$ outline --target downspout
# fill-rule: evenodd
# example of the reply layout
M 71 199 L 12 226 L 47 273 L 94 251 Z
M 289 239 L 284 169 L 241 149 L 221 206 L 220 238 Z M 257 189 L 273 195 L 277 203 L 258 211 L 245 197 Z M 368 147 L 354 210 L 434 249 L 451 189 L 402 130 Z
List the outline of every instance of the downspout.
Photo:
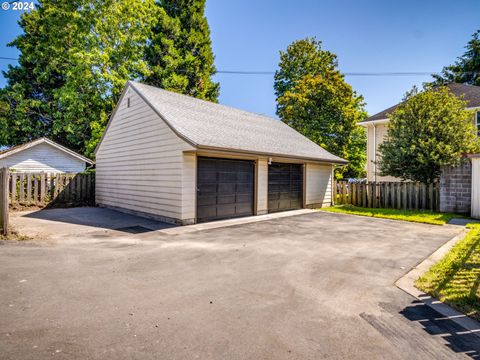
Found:
M 376 161 L 377 157 L 376 140 L 376 126 L 377 125 L 373 124 L 373 145 L 374 157 L 373 155 L 374 161 L 373 165 L 374 175 L 374 182 L 378 181 L 377 180 L 377 176 Z

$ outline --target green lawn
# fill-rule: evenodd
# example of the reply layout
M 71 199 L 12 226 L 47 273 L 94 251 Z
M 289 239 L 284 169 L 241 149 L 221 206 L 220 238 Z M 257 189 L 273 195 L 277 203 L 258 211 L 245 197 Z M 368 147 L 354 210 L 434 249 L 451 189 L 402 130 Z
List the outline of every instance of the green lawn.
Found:
M 479 289 L 480 281 L 480 225 L 471 225 L 472 228 L 465 238 L 459 241 L 447 254 L 443 259 L 433 266 L 422 276 L 416 282 L 416 286 L 421 290 L 431 295 L 474 318 L 480 321 L 480 293 Z
M 359 207 L 351 205 L 340 205 L 318 209 L 324 211 L 342 213 L 364 216 L 383 218 L 389 219 L 415 222 L 439 225 L 442 225 L 446 223 L 451 219 L 457 217 L 463 217 L 457 214 L 432 212 L 433 211 L 419 211 L 407 210 L 367 208 Z

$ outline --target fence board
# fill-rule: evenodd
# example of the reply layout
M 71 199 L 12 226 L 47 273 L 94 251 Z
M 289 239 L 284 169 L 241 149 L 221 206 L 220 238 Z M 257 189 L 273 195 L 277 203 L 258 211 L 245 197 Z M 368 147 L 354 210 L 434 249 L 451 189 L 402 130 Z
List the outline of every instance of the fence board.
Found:
M 2 168 L 0 171 L 0 230 L 3 235 L 8 235 L 9 227 L 9 172 L 8 168 Z
M 439 198 L 438 183 L 427 185 L 419 183 L 407 182 L 350 183 L 343 181 L 334 182 L 334 204 L 351 204 L 357 206 L 373 208 L 389 208 L 409 210 L 433 210 L 438 211 L 439 207 Z M 87 186 L 93 183 L 93 181 L 88 181 Z
M 95 177 L 91 174 L 58 174 L 36 173 L 11 173 L 8 180 L 10 186 L 7 186 L 10 202 L 13 207 L 20 205 L 23 206 L 35 205 L 40 206 L 57 206 L 61 207 L 70 206 L 79 206 L 94 205 L 94 183 Z
M 33 175 L 33 202 L 34 204 L 38 204 L 39 200 L 39 190 L 38 177 L 37 175 Z
M 11 195 L 10 194 L 11 202 L 12 203 L 15 201 L 17 192 L 17 177 L 16 173 L 12 173 L 11 176 L 10 187 L 11 187 L 10 191 Z
M 40 204 L 44 204 L 46 201 L 45 197 L 47 192 L 46 183 L 46 175 L 47 174 L 44 173 L 40 174 L 40 198 L 39 200 Z

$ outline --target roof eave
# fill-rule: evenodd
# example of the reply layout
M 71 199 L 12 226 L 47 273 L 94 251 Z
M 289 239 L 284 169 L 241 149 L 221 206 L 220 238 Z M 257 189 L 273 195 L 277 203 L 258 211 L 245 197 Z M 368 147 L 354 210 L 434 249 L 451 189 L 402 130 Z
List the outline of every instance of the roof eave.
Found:
M 379 124 L 385 124 L 389 122 L 390 120 L 387 118 L 382 119 L 368 120 L 368 119 L 361 122 L 357 123 L 357 125 L 362 126 L 374 125 Z
M 288 154 L 274 153 L 262 152 L 247 150 L 227 148 L 218 147 L 202 145 L 196 145 L 197 149 L 201 150 L 222 151 L 222 152 L 239 153 L 253 155 L 258 155 L 270 157 L 279 157 L 295 159 L 311 161 L 340 165 L 347 165 L 349 162 L 346 160 L 340 158 L 336 159 L 316 158 L 301 156 L 297 156 Z

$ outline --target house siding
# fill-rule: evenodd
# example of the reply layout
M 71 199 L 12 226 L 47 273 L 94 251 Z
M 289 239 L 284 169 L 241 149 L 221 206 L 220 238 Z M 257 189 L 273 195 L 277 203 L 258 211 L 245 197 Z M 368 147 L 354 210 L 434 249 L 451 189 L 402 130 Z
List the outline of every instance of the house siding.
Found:
M 190 156 L 184 155 L 184 151 L 194 149 L 191 145 L 178 137 L 169 127 L 148 105 L 135 91 L 128 88 L 113 117 L 96 154 L 96 202 L 101 206 L 117 208 L 140 212 L 162 220 L 182 222 L 182 220 L 189 222 L 194 215 L 194 205 L 188 205 L 189 198 L 194 190 L 192 183 L 195 160 Z
M 305 206 L 308 208 L 322 207 L 331 205 L 332 199 L 332 166 L 309 163 L 307 163 L 305 172 L 306 176 L 305 191 L 306 191 L 305 198 Z
M 53 146 L 46 143 L 41 143 L 39 144 L 12 154 L 0 160 L 0 167 L 7 167 L 17 172 L 36 172 L 59 173 L 76 173 L 84 171 L 87 163 Z
M 373 125 L 368 125 L 367 130 L 367 180 L 370 182 L 374 181 L 379 182 L 385 181 L 388 182 L 397 182 L 402 180 L 396 177 L 388 176 L 380 176 L 378 169 L 378 162 L 380 161 L 381 157 L 379 150 L 379 145 L 384 142 L 388 134 L 388 124 L 377 124 Z M 374 165 L 376 161 L 377 165 Z

